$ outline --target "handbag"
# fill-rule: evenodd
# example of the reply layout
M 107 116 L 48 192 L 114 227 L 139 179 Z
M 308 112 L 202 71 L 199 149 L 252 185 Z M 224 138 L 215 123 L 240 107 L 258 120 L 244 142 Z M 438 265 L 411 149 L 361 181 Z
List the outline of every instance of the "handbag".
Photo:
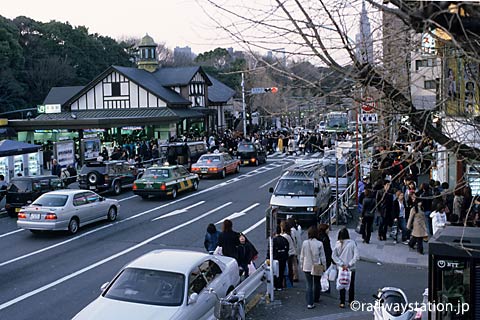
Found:
M 313 260 L 313 253 L 311 249 L 310 240 L 309 243 L 309 247 L 312 259 L 312 266 L 311 275 L 314 276 L 322 276 L 323 272 L 324 274 L 325 269 L 324 265 L 320 263 L 314 263 Z
M 365 233 L 365 224 L 363 223 L 363 219 L 360 218 L 356 228 L 356 232 L 359 234 L 364 235 Z

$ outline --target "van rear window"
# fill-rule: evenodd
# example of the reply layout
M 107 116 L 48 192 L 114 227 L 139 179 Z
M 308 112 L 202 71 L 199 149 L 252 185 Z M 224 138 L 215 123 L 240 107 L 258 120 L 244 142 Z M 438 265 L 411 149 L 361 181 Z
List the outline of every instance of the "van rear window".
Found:
M 309 180 L 291 179 L 281 179 L 278 183 L 273 194 L 278 195 L 313 196 L 314 194 L 314 185 L 313 181 Z

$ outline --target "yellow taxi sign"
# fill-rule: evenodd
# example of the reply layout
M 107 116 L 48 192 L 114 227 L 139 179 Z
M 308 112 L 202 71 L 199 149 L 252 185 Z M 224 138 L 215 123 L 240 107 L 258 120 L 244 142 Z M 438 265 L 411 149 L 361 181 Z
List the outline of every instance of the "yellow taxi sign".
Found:
M 0 126 L 7 126 L 8 124 L 8 119 L 4 118 L 0 118 Z

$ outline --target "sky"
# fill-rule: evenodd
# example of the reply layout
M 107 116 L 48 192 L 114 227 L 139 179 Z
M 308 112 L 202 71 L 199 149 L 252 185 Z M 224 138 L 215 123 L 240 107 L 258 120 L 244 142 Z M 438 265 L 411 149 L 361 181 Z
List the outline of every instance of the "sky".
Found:
M 3 0 L 0 9 L 0 15 L 10 19 L 20 16 L 25 16 L 38 21 L 47 22 L 53 20 L 68 22 L 74 26 L 86 26 L 90 33 L 96 33 L 116 39 L 123 37 L 141 37 L 148 33 L 158 43 L 164 42 L 171 50 L 176 46 L 190 46 L 194 52 L 199 53 L 213 49 L 218 46 L 229 47 L 233 45 L 219 34 L 214 24 L 204 12 L 196 0 L 144 0 L 136 1 L 114 0 L 84 0 L 80 1 L 58 0 L 31 0 L 11 1 Z

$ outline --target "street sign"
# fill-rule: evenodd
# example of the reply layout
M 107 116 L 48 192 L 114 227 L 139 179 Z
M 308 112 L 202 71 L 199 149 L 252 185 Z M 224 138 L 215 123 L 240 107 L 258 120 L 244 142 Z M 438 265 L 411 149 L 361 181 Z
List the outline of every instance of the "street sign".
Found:
M 377 124 L 378 122 L 378 115 L 375 113 L 369 113 L 365 114 L 359 115 L 359 123 L 366 124 Z
M 267 87 L 269 88 L 262 87 L 259 87 L 255 88 L 251 88 L 250 90 L 250 94 L 261 94 L 269 92 L 273 93 L 277 93 L 278 92 L 278 88 L 276 87 Z
M 362 106 L 362 110 L 365 112 L 371 112 L 375 107 L 375 102 L 373 98 L 371 97 L 365 97 L 363 100 Z
M 252 88 L 250 91 L 251 94 L 261 94 L 265 93 L 265 88 L 261 87 L 256 87 L 258 88 Z

